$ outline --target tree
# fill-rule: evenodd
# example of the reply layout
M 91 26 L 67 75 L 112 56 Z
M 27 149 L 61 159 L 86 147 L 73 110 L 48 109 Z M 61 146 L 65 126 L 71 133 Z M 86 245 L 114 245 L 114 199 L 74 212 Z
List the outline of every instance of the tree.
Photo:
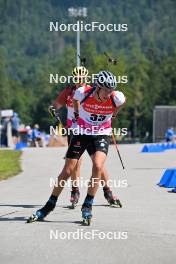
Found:
M 9 107 L 10 105 L 10 95 L 9 88 L 8 77 L 6 67 L 6 63 L 4 54 L 5 52 L 4 48 L 0 47 L 0 109 L 4 109 Z

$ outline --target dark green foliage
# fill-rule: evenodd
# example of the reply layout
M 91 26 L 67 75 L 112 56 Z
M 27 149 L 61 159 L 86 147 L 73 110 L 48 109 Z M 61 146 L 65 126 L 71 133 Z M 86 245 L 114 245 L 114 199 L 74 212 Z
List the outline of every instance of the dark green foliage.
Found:
M 134 136 L 144 137 L 146 131 L 152 132 L 152 113 L 155 105 L 176 105 L 176 53 L 175 49 L 176 39 L 175 23 L 176 11 L 176 1 L 168 0 L 163 1 L 149 0 L 125 0 L 121 1 L 117 0 L 100 1 L 96 0 L 82 1 L 41 0 L 37 1 L 31 0 L 0 0 L 0 109 L 12 108 L 19 113 L 22 120 L 25 124 L 39 123 L 42 129 L 48 130 L 51 121 L 47 112 L 48 105 L 52 103 L 58 92 L 65 86 L 61 84 L 49 84 L 49 74 L 70 75 L 72 70 L 76 63 L 75 47 L 76 43 L 76 32 L 49 32 L 49 22 L 70 23 L 75 23 L 77 19 L 68 17 L 68 7 L 86 6 L 88 10 L 88 17 L 83 19 L 85 23 L 95 21 L 106 24 L 110 23 L 123 24 L 128 24 L 128 32 L 81 32 L 81 54 L 87 58 L 86 65 L 91 73 L 96 73 L 100 70 L 107 69 L 117 75 L 128 75 L 128 84 L 118 84 L 119 89 L 123 91 L 127 98 L 127 105 L 119 115 L 119 119 L 114 122 L 115 127 L 127 126 L 132 132 Z M 108 64 L 103 51 L 118 59 L 117 66 Z

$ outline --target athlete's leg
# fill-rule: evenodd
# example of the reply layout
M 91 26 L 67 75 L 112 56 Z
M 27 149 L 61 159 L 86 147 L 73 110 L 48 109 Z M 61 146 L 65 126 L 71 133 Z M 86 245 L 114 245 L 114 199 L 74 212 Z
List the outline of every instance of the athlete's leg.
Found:
M 99 186 L 99 183 L 102 176 L 104 173 L 104 177 L 106 181 L 107 179 L 107 174 L 105 170 L 103 169 L 104 165 L 107 155 L 110 141 L 110 137 L 106 136 L 98 136 L 96 137 L 92 136 L 92 138 L 91 143 L 87 146 L 87 150 L 92 160 L 93 166 L 92 170 L 92 174 L 89 185 L 87 195 L 82 206 L 82 212 L 83 222 L 87 224 L 90 224 L 90 220 L 92 216 L 92 208 L 93 200 Z
M 80 195 L 79 188 L 80 169 L 81 163 L 81 157 L 77 162 L 72 174 L 71 175 L 71 179 L 72 187 L 70 201 L 73 207 L 74 208 L 77 203 L 78 203 Z M 70 145 L 72 137 L 73 137 L 73 135 L 70 131 L 67 136 L 68 144 L 69 145 Z
M 72 174 L 71 175 L 71 179 L 72 187 L 70 200 L 72 207 L 72 208 L 76 208 L 75 207 L 78 203 L 80 196 L 79 185 L 80 171 L 81 161 L 81 157 L 80 160 L 78 160 L 76 165 L 74 169 Z
M 82 158 L 80 158 L 76 164 L 75 168 L 74 169 L 72 174 L 71 175 L 71 179 L 72 185 L 73 187 L 77 187 L 78 189 L 79 185 L 80 171 L 81 164 L 82 162 Z
M 77 163 L 74 169 L 72 175 L 71 173 L 71 178 L 72 186 L 73 188 L 71 189 L 75 188 L 78 188 L 79 184 L 80 173 L 81 159 L 82 158 L 80 158 Z M 73 137 L 73 135 L 71 131 L 67 131 L 69 132 L 67 136 L 68 147 L 70 145 L 72 137 Z
M 103 187 L 104 196 L 106 200 L 107 200 L 109 204 L 114 206 L 117 207 L 122 207 L 122 205 L 120 201 L 117 196 L 114 196 L 112 192 L 108 182 L 109 180 L 109 178 L 107 170 L 103 167 L 101 175 L 101 182 L 100 182 Z M 94 150 L 94 146 L 89 146 L 88 150 L 90 155 Z M 107 150 L 108 144 L 108 138 L 105 137 L 103 142 L 105 143 L 106 148 Z M 102 149 L 101 148 L 100 148 L 97 146 L 98 149 Z M 104 149 L 101 150 L 105 151 L 104 150 Z M 93 155 L 90 156 L 93 157 Z M 107 154 L 107 151 L 106 152 Z
M 92 196 L 96 196 L 95 195 L 98 189 L 100 180 L 102 175 L 103 170 L 103 166 L 106 159 L 106 155 L 105 153 L 100 151 L 96 151 L 94 155 L 91 156 L 92 162 L 93 163 L 92 170 L 92 174 L 89 185 L 88 190 L 88 194 Z
M 95 140 L 95 144 L 93 143 L 94 144 L 89 144 L 88 148 L 87 150 L 91 158 L 91 159 L 95 156 L 93 155 L 96 151 L 97 150 L 101 151 L 107 155 L 108 151 L 108 149 L 110 141 L 110 137 L 106 136 L 101 136 Z M 105 168 L 103 167 L 101 174 L 101 183 L 103 187 L 108 188 L 109 188 L 108 183 L 108 174 Z M 93 140 L 95 138 L 92 138 L 92 142 Z
M 59 175 L 56 181 L 56 183 L 53 190 L 51 195 L 45 206 L 40 209 L 33 215 L 28 219 L 28 222 L 36 221 L 38 220 L 42 220 L 55 208 L 58 197 L 62 191 L 64 187 L 66 182 L 73 172 L 74 169 L 77 163 L 85 149 L 85 147 L 81 142 L 81 138 L 77 137 L 75 137 L 72 141 L 67 151 L 66 155 L 66 159 L 64 167 L 62 171 Z
M 102 173 L 101 176 L 101 182 L 103 187 L 109 187 L 108 184 L 108 180 L 109 178 L 107 170 L 103 167 Z
M 77 159 L 66 159 L 64 167 L 62 171 L 59 175 L 56 181 L 56 183 L 52 192 L 52 196 L 53 195 L 57 197 L 59 196 L 63 189 L 66 182 L 71 175 L 72 175 L 78 161 Z
M 69 147 L 66 154 L 66 160 L 65 165 L 62 171 L 58 177 L 57 180 L 56 185 L 53 190 L 52 195 L 58 197 L 63 189 L 66 182 L 68 178 L 72 175 L 81 156 L 85 150 L 86 146 L 84 143 L 84 139 L 83 137 L 78 135 L 79 136 L 73 136 L 70 143 Z
M 106 159 L 106 155 L 105 153 L 100 151 L 96 151 L 91 157 L 93 165 L 92 166 L 92 175 L 89 184 L 87 195 L 82 206 L 82 211 L 83 223 L 86 223 L 84 224 L 88 225 L 90 224 L 90 220 L 92 216 L 92 206 L 94 197 L 98 189 L 100 180 L 101 179 L 102 171 L 103 166 Z
M 104 196 L 106 200 L 107 200 L 110 205 L 117 207 L 122 207 L 122 205 L 118 197 L 113 195 L 113 193 L 109 185 L 108 180 L 109 182 L 109 177 L 106 169 L 104 168 L 103 167 L 101 178 L 101 183 L 103 187 Z
M 66 159 L 64 167 L 62 171 L 59 175 L 56 181 L 56 183 L 53 190 L 51 195 L 45 205 L 40 209 L 36 211 L 36 213 L 31 216 L 27 221 L 29 223 L 35 221 L 43 220 L 51 211 L 53 211 L 56 205 L 58 197 L 62 191 L 68 178 L 70 177 L 72 172 L 73 172 L 75 165 L 76 167 L 77 159 Z

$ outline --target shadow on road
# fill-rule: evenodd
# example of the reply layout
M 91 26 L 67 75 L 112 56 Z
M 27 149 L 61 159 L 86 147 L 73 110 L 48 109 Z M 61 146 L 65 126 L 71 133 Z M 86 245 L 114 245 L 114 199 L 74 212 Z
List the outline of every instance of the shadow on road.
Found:
M 133 170 L 165 170 L 169 168 L 142 168 L 138 167 L 140 168 L 130 168 Z
M 23 204 L 0 204 L 0 206 L 5 207 L 12 207 L 27 208 L 32 208 L 39 207 L 42 205 L 31 205 L 27 204 L 29 205 Z
M 69 206 L 62 206 L 63 209 L 75 210 L 75 208 L 79 208 L 80 207 L 81 209 L 81 205 L 77 205 L 74 209 L 71 205 Z M 95 204 L 97 205 L 93 205 L 93 207 L 112 207 L 108 204 Z
M 16 217 L 10 218 L 6 217 L 2 217 L 1 219 L 0 217 L 0 222 L 3 221 L 1 222 L 5 221 L 3 222 L 10 221 L 21 221 L 25 222 L 26 220 L 26 218 L 24 217 Z
M 2 216 L 0 218 L 0 222 L 24 222 L 22 223 L 27 224 L 27 222 L 26 222 L 28 218 L 29 217 L 23 216 L 6 217 Z M 32 223 L 28 223 L 28 225 L 34 224 L 37 223 L 41 223 L 45 224 L 50 223 L 55 223 L 60 224 L 58 223 L 71 224 L 77 224 L 82 225 L 82 221 L 67 221 L 59 220 L 57 221 L 53 220 L 55 221 L 47 220 L 43 220 L 41 221 L 37 221 Z M 10 213 L 10 214 L 18 212 L 17 210 L 16 212 L 14 212 Z

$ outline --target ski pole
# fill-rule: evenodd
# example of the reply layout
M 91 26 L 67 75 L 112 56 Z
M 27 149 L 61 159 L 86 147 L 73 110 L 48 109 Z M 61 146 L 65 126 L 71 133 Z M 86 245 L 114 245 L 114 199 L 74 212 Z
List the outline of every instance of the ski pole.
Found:
M 48 112 L 49 110 L 50 115 L 56 119 L 57 122 L 58 120 L 59 124 L 60 122 L 62 126 L 63 126 L 62 122 L 59 116 L 56 112 L 56 109 L 52 106 L 50 106 Z
M 50 106 L 48 112 L 49 110 L 50 115 L 55 118 L 57 122 L 61 122 L 59 123 L 63 126 L 61 127 L 67 128 L 65 127 L 64 127 L 62 122 L 59 116 L 56 112 L 56 109 L 52 106 Z M 71 139 L 70 142 L 68 145 L 68 147 L 69 147 L 71 143 Z M 66 158 L 65 156 L 64 159 Z
M 52 106 L 50 106 L 48 110 L 52 118 L 53 116 L 58 123 L 58 129 L 60 134 L 60 129 L 59 124 L 61 124 L 61 127 L 65 128 L 65 126 L 63 126 L 63 124 L 60 118 L 58 113 L 56 113 L 56 109 Z
M 110 57 L 105 51 L 104 54 L 108 60 L 108 62 L 112 63 L 113 65 L 117 65 L 117 59 L 115 58 Z
M 115 137 L 112 131 L 112 139 L 117 151 L 121 164 L 123 169 L 125 169 L 121 156 L 116 142 Z

